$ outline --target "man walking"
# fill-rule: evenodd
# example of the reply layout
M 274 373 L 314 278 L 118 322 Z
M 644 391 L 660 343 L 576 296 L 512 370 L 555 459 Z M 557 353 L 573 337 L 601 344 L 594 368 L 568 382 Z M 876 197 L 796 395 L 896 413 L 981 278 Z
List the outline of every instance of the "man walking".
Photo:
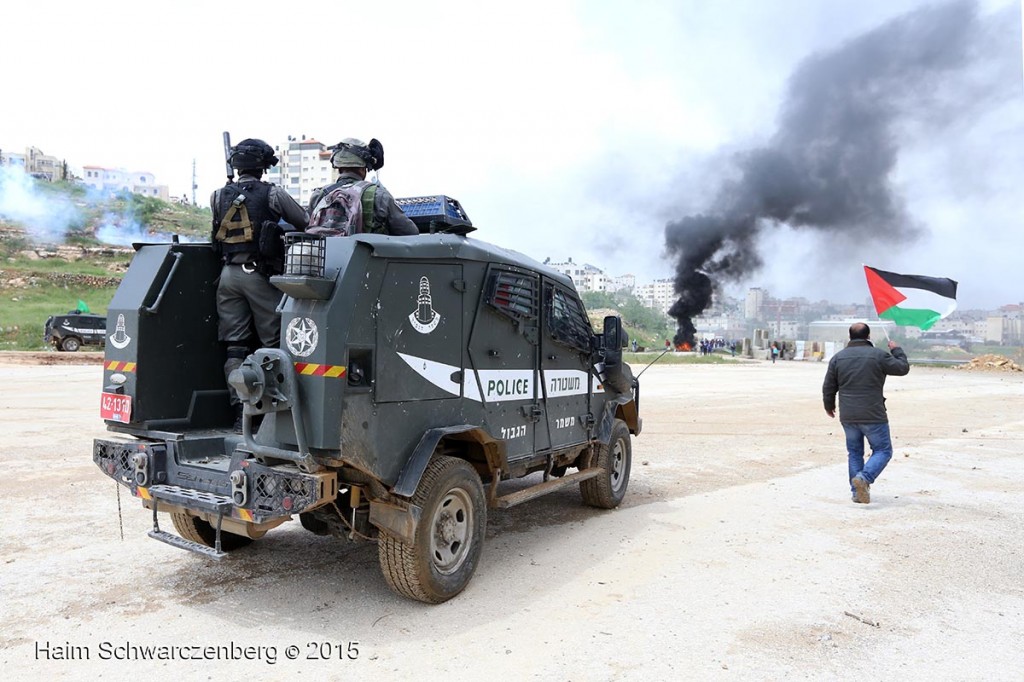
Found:
M 870 502 L 870 485 L 876 481 L 893 455 L 883 389 L 887 375 L 903 376 L 909 372 L 910 366 L 905 352 L 893 340 L 888 342 L 889 352 L 873 346 L 870 340 L 870 327 L 864 323 L 854 323 L 849 330 L 850 341 L 846 348 L 833 356 L 830 360 L 822 388 L 824 408 L 829 417 L 835 418 L 837 392 L 839 396 L 840 421 L 845 432 L 850 483 L 854 502 L 866 504 Z M 864 462 L 864 441 L 866 437 L 872 451 L 869 461 Z

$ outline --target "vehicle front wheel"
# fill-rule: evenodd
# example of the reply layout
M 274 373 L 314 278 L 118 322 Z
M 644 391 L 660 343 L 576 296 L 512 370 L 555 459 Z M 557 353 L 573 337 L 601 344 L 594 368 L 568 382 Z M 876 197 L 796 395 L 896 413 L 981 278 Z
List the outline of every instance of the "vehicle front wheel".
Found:
M 467 585 L 479 563 L 486 527 L 486 507 L 483 486 L 475 469 L 464 460 L 446 456 L 435 456 L 429 464 L 412 499 L 422 510 L 413 544 L 407 543 L 382 531 L 378 543 L 379 560 L 382 572 L 390 587 L 401 595 L 427 603 L 441 603 L 459 594 Z
M 69 352 L 76 352 L 80 349 L 81 343 L 76 337 L 70 336 L 64 338 L 61 343 L 61 350 Z
M 208 522 L 192 515 L 180 513 L 172 513 L 171 518 L 175 529 L 182 538 L 193 541 L 208 547 L 215 547 L 216 529 Z M 230 552 L 249 545 L 253 542 L 252 538 L 231 533 L 222 530 L 221 537 L 222 552 Z
M 580 489 L 584 502 L 591 506 L 608 509 L 617 507 L 625 496 L 631 469 L 631 441 L 628 427 L 622 420 L 616 419 L 613 425 L 609 444 L 600 446 L 594 465 L 604 470 L 596 477 L 580 482 Z

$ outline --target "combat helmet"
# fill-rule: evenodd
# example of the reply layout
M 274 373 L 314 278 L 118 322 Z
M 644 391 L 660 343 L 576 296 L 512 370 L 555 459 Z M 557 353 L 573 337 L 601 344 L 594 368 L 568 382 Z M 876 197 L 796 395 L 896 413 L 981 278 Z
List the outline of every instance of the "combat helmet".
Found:
M 331 165 L 336 168 L 366 168 L 370 170 L 378 170 L 383 166 L 384 160 L 383 148 L 380 142 L 374 138 L 367 143 L 355 138 L 345 138 L 340 142 L 327 148 L 334 151 L 331 157 Z
M 279 159 L 275 156 L 273 148 L 263 140 L 252 138 L 247 138 L 231 148 L 229 160 L 232 167 L 239 170 L 256 169 L 262 170 L 277 165 Z

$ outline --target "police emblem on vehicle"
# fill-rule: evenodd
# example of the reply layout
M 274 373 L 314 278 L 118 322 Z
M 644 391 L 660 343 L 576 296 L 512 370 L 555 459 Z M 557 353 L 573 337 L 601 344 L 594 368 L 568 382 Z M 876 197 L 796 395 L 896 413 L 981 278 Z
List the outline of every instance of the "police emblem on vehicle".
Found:
M 316 323 L 309 317 L 296 317 L 291 320 L 286 329 L 285 339 L 288 350 L 294 355 L 300 357 L 307 357 L 316 349 L 318 341 L 318 331 Z
M 440 321 L 441 317 L 437 312 L 433 310 L 430 289 L 430 284 L 427 276 L 420 277 L 419 288 L 419 294 L 417 298 L 417 309 L 409 315 L 410 322 L 415 330 L 423 334 L 429 334 L 437 327 Z
M 117 320 L 115 333 L 109 337 L 111 345 L 118 349 L 123 349 L 131 342 L 131 337 L 126 334 L 125 318 L 123 314 L 119 314 Z

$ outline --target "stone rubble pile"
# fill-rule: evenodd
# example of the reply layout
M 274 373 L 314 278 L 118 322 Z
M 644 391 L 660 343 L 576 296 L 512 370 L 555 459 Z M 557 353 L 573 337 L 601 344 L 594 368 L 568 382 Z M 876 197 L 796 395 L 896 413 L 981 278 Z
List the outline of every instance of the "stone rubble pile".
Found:
M 1024 370 L 1020 365 L 1005 357 L 993 354 L 986 354 L 971 359 L 968 363 L 958 366 L 957 369 L 973 371 L 975 370 L 990 371 L 1015 371 L 1019 372 Z

